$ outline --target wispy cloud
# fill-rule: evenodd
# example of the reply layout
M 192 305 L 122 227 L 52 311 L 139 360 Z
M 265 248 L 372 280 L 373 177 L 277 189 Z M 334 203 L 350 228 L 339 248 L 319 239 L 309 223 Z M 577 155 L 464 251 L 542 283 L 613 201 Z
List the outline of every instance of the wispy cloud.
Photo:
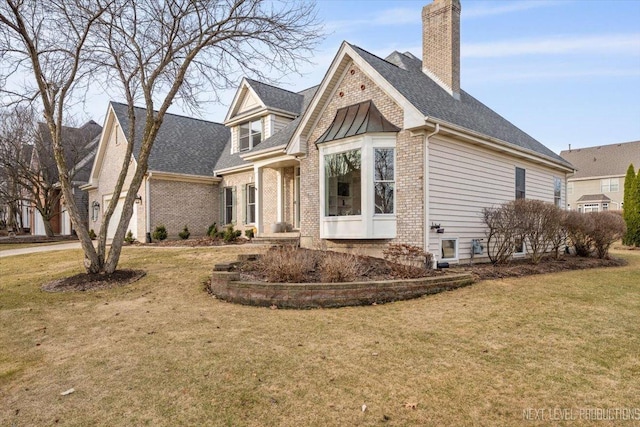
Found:
M 490 58 L 529 55 L 585 54 L 623 54 L 631 56 L 640 56 L 640 33 L 630 33 L 628 34 L 619 34 L 584 36 L 555 36 L 546 38 L 530 40 L 515 40 L 479 43 L 472 43 L 462 44 L 461 53 L 464 58 Z
M 549 0 L 527 0 L 525 1 L 514 1 L 494 3 L 477 3 L 473 6 L 468 8 L 464 8 L 461 17 L 464 19 L 469 19 L 520 12 L 532 9 L 557 5 L 561 2 Z
M 380 11 L 361 19 L 339 20 L 329 21 L 325 23 L 325 29 L 331 32 L 340 32 L 353 31 L 356 27 L 369 26 L 397 26 L 411 24 L 417 24 L 421 22 L 421 8 L 392 8 Z

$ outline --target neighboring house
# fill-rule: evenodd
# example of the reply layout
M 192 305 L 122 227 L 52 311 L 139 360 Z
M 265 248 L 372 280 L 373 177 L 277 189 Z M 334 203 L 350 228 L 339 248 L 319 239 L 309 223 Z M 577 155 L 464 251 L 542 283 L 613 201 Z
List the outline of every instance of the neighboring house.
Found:
M 151 156 L 148 175 L 140 194 L 142 202 L 132 220 L 138 236 L 162 223 L 174 237 L 186 223 L 195 235 L 204 234 L 206 223 L 231 224 L 240 229 L 253 228 L 262 236 L 279 230 L 285 224 L 299 234 L 302 247 L 322 247 L 379 254 L 388 243 L 406 243 L 424 248 L 441 260 L 456 262 L 470 259 L 472 240 L 486 237 L 481 209 L 526 196 L 564 206 L 566 175 L 573 172 L 571 164 L 460 89 L 460 5 L 458 0 L 437 0 L 423 8 L 423 61 L 408 53 L 394 52 L 383 59 L 344 41 L 320 85 L 297 93 L 243 78 L 223 125 L 175 116 L 166 119 Z M 111 103 L 91 177 L 90 198 L 103 206 L 113 188 L 114 170 L 102 165 L 121 158 L 127 117 L 117 112 L 125 107 Z M 204 183 L 194 194 L 174 186 L 189 176 Z M 165 172 L 157 166 L 173 155 L 172 181 L 159 178 Z M 182 156 L 187 147 L 198 153 L 194 158 Z M 203 214 L 196 230 L 190 217 Z M 160 197 L 168 201 L 156 206 Z M 197 165 L 197 173 L 188 169 Z
M 633 164 L 636 170 L 640 165 L 640 141 L 631 142 L 567 150 L 560 153 L 562 157 L 574 165 L 576 172 L 568 177 L 567 188 L 567 209 L 582 212 L 595 212 L 607 210 L 623 210 L 625 176 L 629 165 Z
M 128 228 L 137 240 L 143 240 L 157 225 L 164 225 L 171 236 L 176 237 L 186 224 L 194 237 L 205 235 L 208 226 L 217 219 L 219 201 L 218 186 L 220 179 L 213 176 L 214 165 L 230 135 L 229 130 L 221 124 L 171 114 L 167 114 L 152 149 L 148 162 L 148 171 L 138 193 L 138 198 Z M 125 104 L 110 102 L 106 116 L 104 126 L 88 184 L 81 187 L 89 193 L 89 228 L 98 233 L 104 212 L 113 196 L 113 191 L 126 154 L 128 127 L 127 108 Z M 107 230 L 107 237 L 112 239 L 122 212 L 123 202 L 135 169 L 137 150 L 134 148 L 134 157 L 131 161 L 121 195 Z M 145 119 L 145 109 L 136 108 L 136 135 L 142 136 Z
M 88 194 L 79 187 L 87 183 L 95 155 L 99 137 L 103 128 L 92 120 L 79 127 L 63 127 L 62 134 L 65 160 L 69 171 L 75 202 L 86 224 L 87 223 L 88 203 Z M 45 123 L 39 123 L 37 136 L 39 140 L 35 143 L 31 159 L 31 167 L 34 173 L 40 173 L 40 179 L 47 183 L 41 187 L 49 185 L 53 188 L 48 196 L 55 201 L 54 214 L 50 221 L 54 234 L 71 235 L 73 230 L 70 216 L 66 209 L 64 198 L 60 187 L 58 170 L 53 156 L 51 135 Z M 29 209 L 29 219 L 31 226 L 31 235 L 46 235 L 42 216 L 32 203 Z

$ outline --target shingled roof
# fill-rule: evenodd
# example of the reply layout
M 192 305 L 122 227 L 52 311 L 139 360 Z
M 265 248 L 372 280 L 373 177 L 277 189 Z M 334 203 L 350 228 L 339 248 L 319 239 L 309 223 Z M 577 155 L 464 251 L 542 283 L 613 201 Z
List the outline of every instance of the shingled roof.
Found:
M 87 182 L 99 136 L 103 128 L 92 120 L 79 127 L 63 126 L 61 133 L 63 144 L 65 162 L 70 172 L 73 181 Z M 35 148 L 42 173 L 46 176 L 46 180 L 50 182 L 56 182 L 59 178 L 58 170 L 53 155 L 53 149 L 51 135 L 48 127 L 45 123 L 39 122 L 38 127 L 37 137 L 39 141 Z
M 223 124 L 167 113 L 150 153 L 148 169 L 154 171 L 204 176 L 211 176 L 215 165 L 230 137 L 230 130 Z M 125 135 L 128 134 L 129 124 L 126 104 L 110 102 Z M 135 147 L 139 147 L 145 123 L 146 109 L 135 107 L 136 121 L 136 136 Z M 134 157 L 137 153 L 137 149 L 134 149 Z
M 292 113 L 298 115 L 301 111 L 304 98 L 302 94 L 289 91 L 278 87 L 254 80 L 246 78 L 247 82 L 265 104 L 267 108 L 280 110 Z
M 571 167 L 567 161 L 524 132 L 482 103 L 464 91 L 460 90 L 460 100 L 455 99 L 433 80 L 422 71 L 421 61 L 409 53 L 394 52 L 385 59 L 380 58 L 361 48 L 347 43 L 370 65 L 424 115 L 480 133 L 537 153 Z
M 633 141 L 624 143 L 590 147 L 562 151 L 560 155 L 565 159 L 573 164 L 577 171 L 571 178 L 603 177 L 608 176 L 622 176 L 626 174 L 629 164 L 633 163 L 636 168 L 640 166 L 640 141 Z
M 286 146 L 290 140 L 298 125 L 302 116 L 318 88 L 317 85 L 296 93 L 301 99 L 300 108 L 297 113 L 298 117 L 289 123 L 283 128 L 275 134 L 256 145 L 251 151 L 256 151 L 263 150 L 280 146 Z M 231 149 L 229 140 L 215 166 L 215 170 L 220 170 L 250 164 L 240 157 L 248 152 L 230 154 Z

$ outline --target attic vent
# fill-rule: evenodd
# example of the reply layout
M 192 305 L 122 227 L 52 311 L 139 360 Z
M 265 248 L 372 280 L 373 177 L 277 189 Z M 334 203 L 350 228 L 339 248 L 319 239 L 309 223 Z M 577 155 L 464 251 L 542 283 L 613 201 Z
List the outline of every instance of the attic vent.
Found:
M 317 144 L 354 136 L 371 132 L 399 132 L 401 129 L 394 125 L 383 116 L 372 101 L 368 100 L 360 103 L 338 109 L 333 121 L 329 127 L 319 138 L 315 143 Z

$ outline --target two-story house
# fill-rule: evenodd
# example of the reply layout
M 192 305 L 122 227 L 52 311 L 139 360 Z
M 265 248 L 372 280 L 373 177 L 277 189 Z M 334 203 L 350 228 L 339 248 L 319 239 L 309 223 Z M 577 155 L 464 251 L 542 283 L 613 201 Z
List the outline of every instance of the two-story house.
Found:
M 567 209 L 582 212 L 595 212 L 607 210 L 623 210 L 624 188 L 625 175 L 630 164 L 633 164 L 636 169 L 640 166 L 640 141 L 566 150 L 559 153 L 562 157 L 575 166 L 576 172 L 567 178 Z
M 389 242 L 413 244 L 435 254 L 440 261 L 463 262 L 471 257 L 472 240 L 484 238 L 481 210 L 517 198 L 534 198 L 565 206 L 566 175 L 573 172 L 572 165 L 463 90 L 460 85 L 460 4 L 458 0 L 436 0 L 422 9 L 423 43 L 422 59 L 410 53 L 393 52 L 384 59 L 344 41 L 320 84 L 298 93 L 244 78 L 222 124 L 169 115 L 163 124 L 149 162 L 149 171 L 139 194 L 141 202 L 134 211 L 131 226 L 138 238 L 162 222 L 174 236 L 187 224 L 194 235 L 203 234 L 208 223 L 231 224 L 240 229 L 255 228 L 259 236 L 280 230 L 285 223 L 298 234 L 302 247 L 323 247 L 379 254 Z M 89 186 L 91 205 L 105 207 L 113 187 L 113 165 L 121 164 L 127 127 L 125 107 L 111 102 Z M 98 207 L 92 220 L 98 228 L 101 214 Z

